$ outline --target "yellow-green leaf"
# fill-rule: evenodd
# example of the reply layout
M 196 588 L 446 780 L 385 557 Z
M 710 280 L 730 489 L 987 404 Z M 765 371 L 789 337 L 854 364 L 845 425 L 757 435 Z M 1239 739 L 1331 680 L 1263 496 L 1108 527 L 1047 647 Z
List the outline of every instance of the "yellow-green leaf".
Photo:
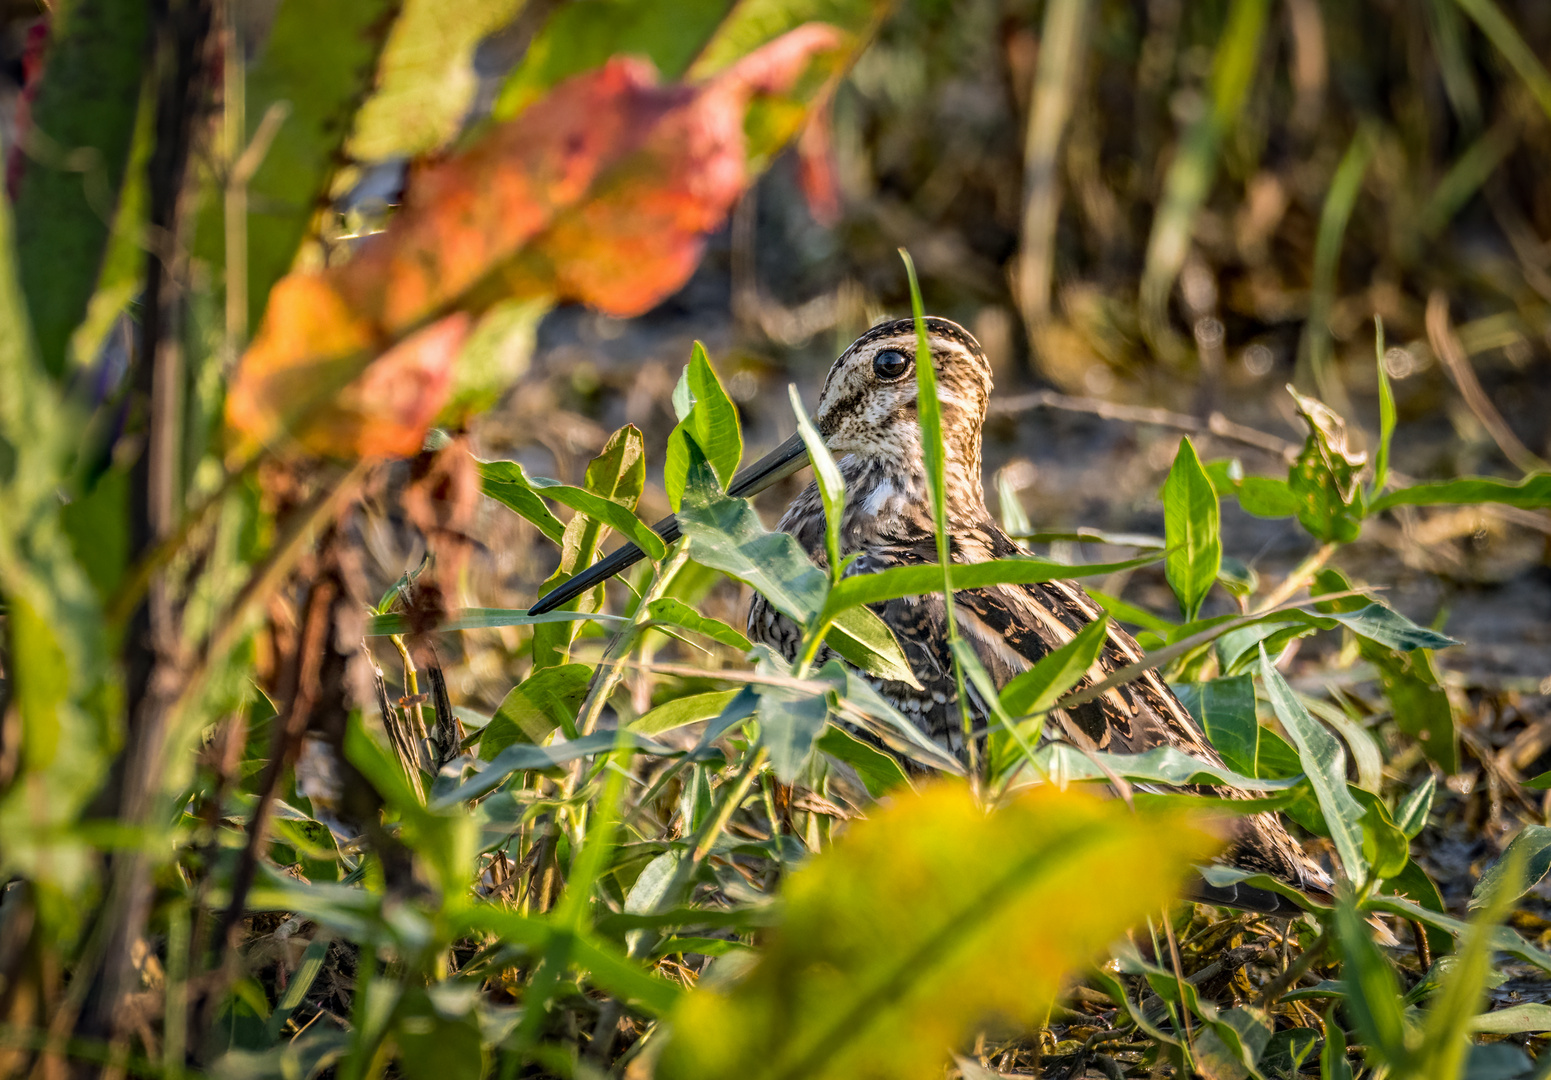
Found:
M 965 785 L 952 781 L 896 798 L 791 877 L 785 888 L 785 912 L 753 970 L 731 989 L 696 989 L 669 1017 L 673 1034 L 657 1067 L 662 1080 L 732 1077 L 774 1080 L 941 1076 L 950 1051 L 992 1015 L 1032 1024 L 1042 1020 L 1065 975 L 1174 894 L 1191 863 L 1207 856 L 1217 844 L 1179 813 L 1131 813 L 1121 804 L 1048 788 L 1029 790 L 988 813 Z

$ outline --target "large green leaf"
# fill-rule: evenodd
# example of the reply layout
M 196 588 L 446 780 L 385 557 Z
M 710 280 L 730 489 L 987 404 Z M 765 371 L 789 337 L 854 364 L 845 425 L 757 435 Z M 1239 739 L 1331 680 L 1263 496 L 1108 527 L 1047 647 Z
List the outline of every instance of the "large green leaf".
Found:
M 829 710 L 828 693 L 813 694 L 787 688 L 767 686 L 760 688 L 757 715 L 760 726 L 761 742 L 769 752 L 772 769 L 783 783 L 792 784 L 798 779 L 813 750 L 815 741 L 823 730 Z
M 512 461 L 479 462 L 483 492 L 509 508 L 538 527 L 541 533 L 557 544 L 563 543 L 565 526 L 553 513 L 538 494 L 519 463 Z
M 838 613 L 825 636 L 828 647 L 859 669 L 887 680 L 901 682 L 920 690 L 920 685 L 893 632 L 884 621 L 868 607 L 854 607 Z
M 1229 767 L 1246 776 L 1258 776 L 1258 761 L 1261 729 L 1256 714 L 1253 676 L 1243 675 L 1175 686 L 1178 696 L 1201 725 L 1209 740 Z
M 652 601 L 648 606 L 647 614 L 654 621 L 676 626 L 705 636 L 721 644 L 745 653 L 752 648 L 751 642 L 742 632 L 718 619 L 703 615 L 678 599 L 667 597 Z
M 1503 855 L 1484 872 L 1474 888 L 1469 905 L 1471 911 L 1485 907 L 1502 888 L 1512 888 L 1511 900 L 1516 900 L 1540 883 L 1551 870 L 1551 827 L 1530 824 L 1523 827 L 1509 844 Z M 1517 879 L 1509 887 L 1506 880 L 1511 876 Z
M 1177 596 L 1183 616 L 1187 621 L 1194 619 L 1218 575 L 1222 558 L 1217 495 L 1189 439 L 1181 438 L 1174 462 L 1163 488 L 1165 516 L 1165 539 L 1168 552 L 1165 561 L 1166 578 Z
M 1377 499 L 1368 510 L 1372 513 L 1402 505 L 1464 505 L 1493 503 L 1532 509 L 1551 507 L 1551 473 L 1536 473 L 1516 482 L 1490 477 L 1469 477 L 1448 481 L 1417 484 L 1391 492 Z
M 762 594 L 777 610 L 805 626 L 823 606 L 827 585 L 825 575 L 812 563 L 795 539 L 784 532 L 768 532 L 747 500 L 730 498 L 722 494 L 716 477 L 693 437 L 686 441 L 689 462 L 684 497 L 677 517 L 694 559 L 744 582 Z
M 1372 940 L 1371 932 L 1349 895 L 1344 895 L 1336 907 L 1335 929 L 1343 960 L 1341 981 L 1345 991 L 1344 1008 L 1368 1048 L 1370 1059 L 1375 1062 L 1400 1062 L 1405 1056 L 1405 1027 L 1399 986 L 1390 963 Z
M 1257 476 L 1245 476 L 1234 490 L 1242 510 L 1254 516 L 1268 518 L 1282 518 L 1295 516 L 1298 511 L 1299 503 L 1285 479 Z
M 676 397 L 687 397 L 690 407 L 668 438 L 664 482 L 671 503 L 676 511 L 680 508 L 689 462 L 686 435 L 692 438 L 707 459 L 723 488 L 731 482 L 742 456 L 742 439 L 737 410 L 710 364 L 702 344 L 695 342 L 691 358 L 681 378 Z
M 730 987 L 699 986 L 671 1017 L 671 1035 L 656 1068 L 662 1080 L 739 1077 L 749 1080 L 825 1080 L 842 1076 L 935 1076 L 950 1052 L 991 1013 L 1019 1022 L 1040 1022 L 1068 970 L 1087 962 L 1112 939 L 1171 896 L 1190 865 L 1212 847 L 1181 815 L 1131 815 L 1122 805 L 1046 788 L 1020 794 L 988 813 L 963 784 L 937 784 L 917 795 L 895 794 L 889 806 L 852 825 L 842 838 L 795 873 L 784 885 L 784 909 L 753 969 Z M 1029 912 L 1058 912 L 1061 918 L 1029 918 Z
M 1377 667 L 1381 686 L 1392 707 L 1398 728 L 1420 742 L 1426 755 L 1448 774 L 1458 769 L 1457 737 L 1451 706 L 1435 664 L 1430 640 L 1420 635 L 1432 634 L 1408 622 L 1402 625 L 1394 614 L 1371 613 L 1368 607 L 1358 612 L 1342 611 L 1358 605 L 1358 597 L 1316 604 L 1322 616 L 1339 619 L 1358 634 L 1359 654 Z M 1350 582 L 1342 572 L 1328 568 L 1317 575 L 1312 590 L 1315 595 L 1349 590 Z M 1410 648 L 1409 652 L 1397 652 L 1396 648 Z M 1450 644 L 1455 641 L 1434 635 Z M 1348 622 L 1355 615 L 1363 617 Z
M 629 731 L 648 736 L 654 736 L 692 723 L 711 719 L 721 714 L 739 693 L 736 689 L 696 694 L 674 698 L 648 711 L 628 725 Z
M 1270 701 L 1277 717 L 1297 748 L 1303 771 L 1309 778 L 1346 874 L 1359 884 L 1367 879 L 1369 864 L 1363 853 L 1363 834 L 1361 822 L 1364 812 L 1348 791 L 1345 776 L 1345 754 L 1336 738 L 1311 716 L 1274 666 L 1262 646 L 1260 672 Z
M 853 767 L 871 796 L 878 799 L 897 788 L 908 786 L 908 779 L 895 758 L 852 736 L 840 727 L 830 724 L 815 742 L 817 749 Z
M 608 526 L 626 535 L 654 561 L 662 559 L 666 553 L 666 546 L 656 533 L 620 503 L 586 489 L 568 485 L 545 478 L 535 477 L 530 482 L 534 490 L 542 492 L 544 496 L 569 507 L 597 522 Z
M 507 694 L 480 736 L 479 757 L 487 762 L 515 742 L 540 743 L 559 727 L 574 737 L 575 711 L 586 693 L 592 670 L 585 664 L 564 664 L 538 670 Z
M 72 0 L 51 11 L 45 70 L 30 111 L 27 135 L 29 151 L 16 195 L 14 235 L 17 264 L 40 363 L 56 378 L 66 370 L 70 338 L 83 319 L 102 270 L 114 213 L 125 178 L 150 56 L 151 4 L 134 0 Z

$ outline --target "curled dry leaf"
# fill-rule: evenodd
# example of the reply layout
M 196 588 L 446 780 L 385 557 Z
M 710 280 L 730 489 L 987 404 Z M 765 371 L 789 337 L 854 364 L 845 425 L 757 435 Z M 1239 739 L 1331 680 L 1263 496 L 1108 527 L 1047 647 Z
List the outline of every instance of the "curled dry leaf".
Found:
M 615 316 L 638 315 L 680 287 L 699 261 L 705 234 L 722 221 L 751 178 L 744 124 L 756 103 L 763 134 L 790 140 L 805 121 L 807 106 L 837 69 L 848 37 L 828 24 L 808 24 L 779 37 L 699 86 L 659 86 L 649 63 L 617 57 L 596 71 L 575 77 L 459 155 L 413 171 L 402 208 L 388 229 L 345 264 L 321 272 L 293 274 L 276 287 L 258 335 L 241 361 L 228 401 L 227 419 L 246 449 L 289 431 L 311 452 L 346 457 L 413 454 L 448 394 L 453 363 L 468 326 L 466 316 L 510 296 L 579 300 Z M 413 357 L 378 371 L 413 341 Z

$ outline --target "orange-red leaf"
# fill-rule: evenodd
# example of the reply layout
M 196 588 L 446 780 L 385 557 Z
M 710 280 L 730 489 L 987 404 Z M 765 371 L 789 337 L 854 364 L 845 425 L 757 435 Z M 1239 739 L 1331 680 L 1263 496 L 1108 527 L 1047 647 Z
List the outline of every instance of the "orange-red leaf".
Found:
M 240 363 L 229 398 L 227 420 L 247 446 L 271 441 L 287 428 L 312 452 L 346 456 L 412 453 L 447 397 L 454 358 L 468 324 L 444 318 L 455 311 L 476 313 L 508 295 L 577 299 L 616 316 L 641 313 L 683 285 L 699 260 L 705 234 L 719 225 L 749 182 L 745 125 L 753 100 L 767 101 L 766 132 L 790 139 L 806 112 L 803 103 L 834 71 L 847 35 L 825 24 L 810 24 L 784 34 L 699 86 L 658 86 L 649 63 L 623 57 L 568 81 L 461 154 L 412 171 L 403 207 L 384 233 L 367 242 L 351 262 L 319 272 L 293 274 L 274 289 L 260 332 Z

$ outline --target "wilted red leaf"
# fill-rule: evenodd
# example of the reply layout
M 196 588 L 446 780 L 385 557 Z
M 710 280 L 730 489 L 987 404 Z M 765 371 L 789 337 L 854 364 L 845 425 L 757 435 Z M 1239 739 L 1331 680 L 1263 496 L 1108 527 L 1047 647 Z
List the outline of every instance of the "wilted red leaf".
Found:
M 810 24 L 777 38 L 700 86 L 657 86 L 649 63 L 622 57 L 568 81 L 462 154 L 412 172 L 404 206 L 386 231 L 343 266 L 287 278 L 273 293 L 261 330 L 239 366 L 229 399 L 227 420 L 250 447 L 290 428 L 310 451 L 345 456 L 413 453 L 451 388 L 450 362 L 468 327 L 443 321 L 412 349 L 415 360 L 375 355 L 442 312 L 477 312 L 510 295 L 579 299 L 613 315 L 639 314 L 681 286 L 699 261 L 705 234 L 719 225 L 749 182 L 744 126 L 752 100 L 773 102 L 767 124 L 788 139 L 801 123 L 806 107 L 780 96 L 817 87 L 835 66 L 813 67 L 816 56 L 838 57 L 846 36 L 828 25 Z M 348 384 L 350 388 L 332 405 L 319 405 Z

